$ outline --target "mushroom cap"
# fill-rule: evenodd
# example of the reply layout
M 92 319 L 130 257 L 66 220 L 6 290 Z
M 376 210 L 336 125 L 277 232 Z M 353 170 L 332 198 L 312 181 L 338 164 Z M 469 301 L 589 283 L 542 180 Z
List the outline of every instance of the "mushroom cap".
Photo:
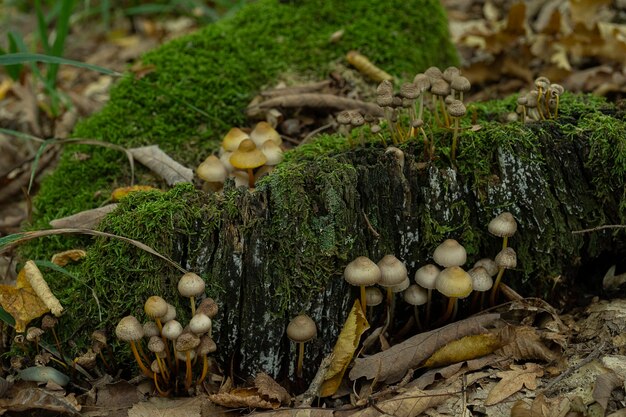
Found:
M 199 295 L 203 293 L 205 289 L 205 283 L 203 279 L 195 273 L 191 272 L 186 272 L 180 279 L 178 283 L 178 290 L 180 294 L 184 297 L 194 297 Z
M 102 345 L 102 346 L 106 346 L 107 344 L 107 336 L 104 330 L 100 329 L 92 332 L 91 337 L 93 341 Z
M 468 273 L 472 279 L 472 284 L 473 290 L 480 292 L 484 292 L 490 290 L 493 285 L 493 281 L 492 277 L 489 273 L 484 267 L 480 266 L 476 266 L 469 270 Z
M 224 182 L 228 174 L 228 171 L 219 158 L 214 155 L 209 155 L 196 169 L 196 175 L 201 179 L 208 182 Z
M 352 285 L 361 286 L 369 286 L 378 283 L 381 277 L 381 272 L 378 265 L 365 256 L 359 256 L 348 264 L 344 270 L 344 279 Z
M 180 334 L 176 340 L 175 347 L 177 351 L 186 351 L 194 349 L 200 344 L 200 338 L 194 334 L 190 332 L 184 332 Z
M 447 239 L 436 248 L 433 254 L 433 260 L 438 264 L 445 268 L 453 266 L 460 266 L 465 264 L 467 255 L 465 248 L 453 239 Z
M 277 145 L 281 145 L 282 141 L 280 134 L 266 121 L 261 121 L 256 124 L 253 130 L 250 134 L 250 139 L 254 142 L 257 147 L 260 147 L 268 141 L 268 140 L 273 142 Z
M 160 332 L 157 325 L 154 321 L 148 321 L 143 324 L 143 326 L 144 336 L 149 338 L 153 336 L 157 336 L 161 333 Z
M 287 327 L 286 333 L 289 339 L 295 342 L 306 342 L 316 337 L 317 333 L 315 322 L 307 315 L 302 314 L 293 318 L 289 323 Z
M 442 78 L 447 81 L 450 82 L 455 76 L 459 76 L 460 74 L 460 70 L 456 67 L 452 66 L 448 66 L 442 73 Z
M 410 99 L 415 99 L 419 96 L 420 92 L 416 84 L 410 82 L 406 82 L 401 85 L 400 89 L 400 93 L 403 98 Z
M 474 268 L 480 266 L 484 268 L 491 277 L 495 276 L 498 272 L 498 267 L 493 259 L 489 258 L 482 258 L 475 262 L 474 267 Z
M 469 80 L 465 77 L 460 75 L 455 75 L 457 76 L 453 76 L 450 82 L 451 88 L 457 91 L 466 92 L 470 90 L 471 86 L 471 84 Z
M 393 293 L 398 293 L 403 291 L 407 289 L 410 285 L 410 280 L 407 276 L 402 282 L 396 285 L 390 287 Z
M 493 219 L 492 219 L 488 225 L 488 231 L 492 234 L 499 237 L 510 237 L 514 235 L 517 230 L 517 223 L 513 216 L 510 212 L 503 212 L 498 215 Z
M 157 318 L 159 319 L 167 314 L 167 302 L 163 298 L 159 296 L 154 295 L 149 297 L 146 301 L 144 305 L 144 310 L 147 316 L 154 319 Z
M 367 306 L 376 306 L 382 303 L 384 297 L 383 296 L 382 292 L 377 287 L 371 286 L 366 288 L 366 302 Z
M 450 298 L 466 298 L 472 291 L 472 280 L 469 274 L 460 267 L 458 266 L 452 266 L 442 270 L 437 279 L 436 288 L 442 294 Z
M 248 187 L 249 185 L 249 177 L 247 172 L 245 171 L 236 171 L 238 170 L 234 171 L 229 174 L 229 178 L 233 178 L 235 185 L 236 188 L 244 186 L 244 187 Z
M 234 126 L 224 137 L 222 141 L 222 148 L 227 151 L 232 152 L 236 150 L 244 139 L 249 139 L 248 135 L 240 129 Z
M 151 336 L 149 339 L 147 346 L 148 350 L 155 353 L 164 351 L 165 349 L 165 343 L 164 343 L 162 338 L 158 336 Z
M 441 79 L 443 75 L 441 71 L 438 67 L 434 66 L 430 67 L 424 71 L 424 75 L 426 75 L 429 79 L 431 84 L 437 79 Z
M 348 110 L 344 110 L 339 113 L 336 117 L 338 123 L 344 125 L 350 124 L 351 119 L 351 115 L 349 111 Z
M 139 340 L 144 336 L 143 328 L 139 321 L 133 316 L 129 315 L 121 319 L 116 327 L 115 331 L 116 335 L 120 340 L 128 342 L 133 341 Z
M 431 93 L 435 95 L 444 97 L 450 94 L 450 87 L 449 83 L 442 78 L 440 78 L 435 80 L 431 80 L 431 87 L 430 89 Z
M 378 96 L 385 95 L 393 95 L 393 85 L 391 81 L 389 80 L 384 80 L 377 86 L 376 93 Z
M 196 356 L 196 351 L 192 349 L 190 350 L 182 351 L 177 349 L 176 354 L 176 358 L 181 361 L 186 361 L 187 359 L 187 355 L 189 355 L 189 360 L 192 361 Z
M 233 172 L 235 168 L 234 168 L 230 162 L 230 158 L 233 152 L 231 151 L 226 151 L 222 153 L 221 152 L 220 158 L 219 156 L 220 161 L 225 168 L 228 173 L 229 173 Z
M 177 320 L 171 320 L 166 323 L 163 326 L 161 334 L 166 338 L 170 340 L 175 340 L 183 331 L 183 327 Z
M 176 310 L 174 306 L 168 303 L 167 307 L 168 309 L 166 315 L 161 318 L 162 323 L 165 323 L 176 318 L 177 314 Z
M 427 290 L 420 286 L 416 284 L 412 284 L 404 291 L 403 296 L 404 300 L 409 304 L 414 305 L 421 305 L 426 304 L 428 299 L 428 295 Z
M 251 169 L 256 168 L 265 164 L 267 159 L 261 150 L 257 148 L 257 147 L 251 139 L 247 139 L 242 141 L 238 148 L 231 155 L 229 160 L 233 167 L 237 169 Z
M 414 77 L 413 82 L 416 86 L 420 94 L 421 94 L 426 91 L 430 88 L 430 81 L 429 77 L 424 74 L 420 73 Z
M 515 268 L 517 265 L 517 259 L 515 250 L 511 247 L 507 247 L 502 250 L 496 255 L 495 260 L 496 265 L 500 268 L 509 269 Z
M 197 312 L 196 313 L 189 322 L 189 328 L 193 333 L 198 334 L 202 334 L 207 332 L 211 329 L 212 325 L 212 321 L 206 314 Z
M 384 256 L 377 264 L 380 270 L 381 274 L 378 284 L 384 287 L 391 287 L 402 283 L 408 276 L 407 270 L 405 265 L 393 255 L 388 254 Z
M 414 279 L 417 284 L 426 289 L 435 289 L 436 280 L 440 270 L 436 265 L 432 264 L 428 264 L 421 267 L 416 271 Z
M 450 102 L 447 106 L 448 113 L 453 117 L 461 117 L 465 115 L 466 113 L 466 108 L 464 104 L 459 100 L 454 99 L 450 101 Z
M 207 355 L 216 351 L 217 350 L 217 346 L 213 339 L 207 335 L 203 335 L 200 340 L 200 344 L 197 349 L 197 354 L 201 356 Z
M 276 165 L 282 161 L 284 157 L 283 151 L 278 144 L 271 140 L 267 140 L 261 147 L 261 150 L 267 159 L 265 164 L 272 166 Z
M 27 329 L 26 336 L 26 340 L 30 341 L 31 342 L 36 341 L 44 332 L 41 328 L 35 327 L 30 327 Z
M 210 298 L 204 298 L 200 303 L 196 310 L 197 313 L 201 313 L 206 315 L 211 319 L 217 315 L 219 309 L 217 304 L 214 299 Z
M 151 364 L 150 367 L 151 371 L 155 373 L 156 374 L 160 374 L 161 370 L 157 359 L 154 359 Z

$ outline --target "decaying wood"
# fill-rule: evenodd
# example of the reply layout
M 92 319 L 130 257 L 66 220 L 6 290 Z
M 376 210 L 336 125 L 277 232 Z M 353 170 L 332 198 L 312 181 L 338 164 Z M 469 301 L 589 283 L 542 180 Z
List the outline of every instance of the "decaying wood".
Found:
M 329 94 L 306 93 L 302 94 L 284 95 L 272 98 L 255 105 L 248 107 L 247 113 L 257 113 L 259 109 L 280 108 L 303 108 L 326 109 L 331 111 L 354 110 L 358 110 L 365 114 L 370 114 L 377 117 L 383 117 L 383 110 L 376 104 Z
M 271 97 L 301 94 L 319 92 L 331 85 L 331 80 L 325 80 L 317 82 L 280 88 L 275 88 L 262 91 L 261 95 L 265 97 Z

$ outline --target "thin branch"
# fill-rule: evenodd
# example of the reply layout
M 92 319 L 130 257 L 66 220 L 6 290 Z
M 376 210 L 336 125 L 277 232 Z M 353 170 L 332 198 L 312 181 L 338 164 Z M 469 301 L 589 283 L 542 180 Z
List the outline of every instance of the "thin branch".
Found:
M 570 233 L 575 234 L 579 234 L 598 231 L 608 229 L 626 229 L 626 225 L 604 225 L 592 228 L 573 231 Z

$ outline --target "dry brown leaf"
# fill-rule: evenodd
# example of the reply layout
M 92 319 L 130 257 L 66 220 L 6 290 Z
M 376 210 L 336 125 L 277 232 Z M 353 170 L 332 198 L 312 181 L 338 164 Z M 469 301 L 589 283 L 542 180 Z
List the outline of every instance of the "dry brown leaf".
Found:
M 18 275 L 15 287 L 7 285 L 0 285 L 0 304 L 4 310 L 14 318 L 16 323 L 15 328 L 18 333 L 25 331 L 27 326 L 30 321 L 41 316 L 50 310 L 37 295 L 28 281 L 26 277 L 26 272 L 23 268 Z
M 122 187 L 116 188 L 111 195 L 111 200 L 115 202 L 119 201 L 123 198 L 134 192 L 157 191 L 161 191 L 161 190 L 151 186 L 145 185 L 132 185 L 134 186 Z
M 260 373 L 256 375 L 254 380 L 254 384 L 258 392 L 261 397 L 279 401 L 282 404 L 290 404 L 291 398 L 287 390 L 280 385 L 273 379 L 265 373 Z
M 168 185 L 172 185 L 185 182 L 192 182 L 193 178 L 193 170 L 183 166 L 160 149 L 158 145 L 153 145 L 142 147 L 129 149 L 129 152 L 141 163 L 165 180 Z
M 76 262 L 86 257 L 86 251 L 79 249 L 72 249 L 68 250 L 54 254 L 51 259 L 51 262 L 57 265 L 62 267 L 66 266 L 69 262 L 73 261 Z
M 489 406 L 497 404 L 520 390 L 524 387 L 533 390 L 537 388 L 537 377 L 543 376 L 544 372 L 540 365 L 532 363 L 528 363 L 522 366 L 516 365 L 510 365 L 512 370 L 499 372 L 495 375 L 503 379 L 491 389 L 485 401 L 485 405 Z
M 80 416 L 81 407 L 78 403 L 73 393 L 63 396 L 57 394 L 43 389 L 35 388 L 20 389 L 13 395 L 0 399 L 0 410 L 4 411 L 19 412 L 34 410 L 44 410 L 57 413 Z
M 429 409 L 440 405 L 453 395 L 457 394 L 461 388 L 461 384 L 458 378 L 455 382 L 446 387 L 432 390 L 421 390 L 416 388 L 410 389 L 403 393 L 387 400 L 378 402 L 375 407 L 371 406 L 349 415 L 351 417 L 376 417 L 381 416 L 381 410 L 385 415 L 397 417 L 414 417 L 420 415 Z
M 50 221 L 50 225 L 54 228 L 58 229 L 61 228 L 77 228 L 94 229 L 106 215 L 110 213 L 117 208 L 118 204 L 114 203 L 115 204 L 109 204 L 95 209 L 87 210 L 62 218 Z
M 235 388 L 227 392 L 222 392 L 215 394 L 209 395 L 209 399 L 214 403 L 229 408 L 251 408 L 274 409 L 279 408 L 281 404 L 280 401 L 271 399 L 265 399 L 260 396 L 258 390 L 255 388 L 249 387 L 251 388 Z
M 289 409 L 282 409 L 274 411 L 254 412 L 248 415 L 248 417 L 334 417 L 335 413 L 335 409 L 309 408 L 293 408 Z
M 526 326 L 515 327 L 509 326 L 502 330 L 502 337 L 510 342 L 500 349 L 502 356 L 511 357 L 517 360 L 542 360 L 548 362 L 556 359 L 558 356 L 544 345 L 538 332 L 534 327 Z
M 425 361 L 423 366 L 427 368 L 439 367 L 451 364 L 458 363 L 488 355 L 489 354 L 502 347 L 503 343 L 498 335 L 491 333 L 482 333 L 484 334 L 466 336 L 448 343 L 439 349 Z
M 520 400 L 514 404 L 511 410 L 511 417 L 564 417 L 570 412 L 570 400 L 566 397 L 559 396 L 554 398 L 548 399 L 542 394 L 539 394 L 533 401 L 530 406 Z
M 203 403 L 207 398 L 203 396 L 196 396 L 198 397 L 174 399 L 154 397 L 146 401 L 136 403 L 133 407 L 128 410 L 128 417 L 201 417 Z
M 574 23 L 582 24 L 590 28 L 599 22 L 597 19 L 601 16 L 598 12 L 600 8 L 610 5 L 613 2 L 610 0 L 570 0 L 569 3 L 570 14 L 571 18 Z
M 50 310 L 52 314 L 58 317 L 62 314 L 63 308 L 58 299 L 51 291 L 41 272 L 34 261 L 30 260 L 25 263 L 23 268 L 26 278 L 36 295 L 42 300 L 46 307 Z
M 612 391 L 623 384 L 623 381 L 613 372 L 607 369 L 607 372 L 598 376 L 595 381 L 592 393 L 592 397 L 602 408 L 605 411 L 607 407 Z
M 379 382 L 386 382 L 391 383 L 399 381 L 409 369 L 414 369 L 418 367 L 437 350 L 446 344 L 466 336 L 485 333 L 485 326 L 492 325 L 499 319 L 500 315 L 495 313 L 482 315 L 465 319 L 435 330 L 419 334 L 410 338 L 403 342 L 393 346 L 387 350 L 365 358 L 356 358 L 354 366 L 350 373 L 350 379 L 355 380 L 363 376 L 369 379 L 377 378 Z
M 356 299 L 339 335 L 336 343 L 333 349 L 333 359 L 328 371 L 324 377 L 324 381 L 320 389 L 320 397 L 324 397 L 332 395 L 337 391 L 347 368 L 350 363 L 359 344 L 362 334 L 370 327 L 364 315 L 362 309 L 358 300 Z

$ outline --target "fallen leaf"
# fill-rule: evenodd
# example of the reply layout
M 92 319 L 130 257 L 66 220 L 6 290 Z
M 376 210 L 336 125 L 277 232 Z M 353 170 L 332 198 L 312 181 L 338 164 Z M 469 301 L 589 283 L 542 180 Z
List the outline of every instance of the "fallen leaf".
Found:
M 132 406 L 128 411 L 128 417 L 201 417 L 203 402 L 207 398 L 203 396 L 196 396 L 198 397 L 176 399 L 153 397 L 146 401 L 139 402 Z
M 548 362 L 555 360 L 557 355 L 544 345 L 538 332 L 534 327 L 526 326 L 508 326 L 502 330 L 503 338 L 509 340 L 509 343 L 502 347 L 501 352 L 502 356 L 509 357 L 518 360 L 542 360 Z
M 287 404 L 292 400 L 287 390 L 280 385 L 273 379 L 265 373 L 260 373 L 255 376 L 254 384 L 259 393 L 261 397 L 265 397 L 274 400 L 278 400 L 283 404 Z
M 130 194 L 135 192 L 156 191 L 162 191 L 154 187 L 145 185 L 132 185 L 134 186 L 122 187 L 117 188 L 112 192 L 111 197 L 112 201 L 117 202 Z
M 285 389 L 277 383 L 268 375 L 264 373 L 259 373 L 255 378 L 254 383 L 255 387 L 239 388 L 231 388 L 231 384 L 225 384 L 220 391 L 216 394 L 209 395 L 209 399 L 214 403 L 229 408 L 239 408 L 243 407 L 251 408 L 274 409 L 280 408 L 281 404 L 287 404 L 291 401 L 291 397 Z
M 55 229 L 68 228 L 75 228 L 94 229 L 106 215 L 110 213 L 117 208 L 118 204 L 114 203 L 115 204 L 109 204 L 95 209 L 87 210 L 62 218 L 50 221 L 50 225 Z
M 0 399 L 0 407 L 3 411 L 20 412 L 31 410 L 39 410 L 39 414 L 43 410 L 52 412 L 79 416 L 81 407 L 77 402 L 74 394 L 72 393 L 64 397 L 43 389 L 35 388 L 28 388 L 24 389 L 20 389 L 13 395 Z
M 377 378 L 378 381 L 391 383 L 399 381 L 409 369 L 415 369 L 440 348 L 446 344 L 466 336 L 486 333 L 486 326 L 494 324 L 501 316 L 496 313 L 473 317 L 455 322 L 444 327 L 416 335 L 399 344 L 393 346 L 387 350 L 365 358 L 357 358 L 353 368 L 350 373 L 350 379 L 355 380 L 363 376 L 369 379 Z
M 518 365 L 511 365 L 511 370 L 496 373 L 502 380 L 495 385 L 491 390 L 485 401 L 485 405 L 489 406 L 497 404 L 520 390 L 524 387 L 528 389 L 533 390 L 537 388 L 537 377 L 543 376 L 544 372 L 540 365 L 533 363 L 528 363 L 522 366 Z
M 30 321 L 41 316 L 50 310 L 37 295 L 28 281 L 26 277 L 26 272 L 23 268 L 18 275 L 15 287 L 7 285 L 0 285 L 0 304 L 4 310 L 12 316 L 15 320 L 15 326 L 16 332 L 20 333 L 25 331 L 27 326 Z
M 134 158 L 165 180 L 168 185 L 172 185 L 185 182 L 192 182 L 193 178 L 193 170 L 183 166 L 160 149 L 158 145 L 152 145 L 143 147 L 128 149 Z
M 511 417 L 565 417 L 570 412 L 570 399 L 566 397 L 560 396 L 554 398 L 548 399 L 542 394 L 539 394 L 532 402 L 530 406 L 523 401 L 519 400 L 515 403 L 511 409 Z
M 430 357 L 426 360 L 423 366 L 427 368 L 439 367 L 485 356 L 502 347 L 503 343 L 501 339 L 496 334 L 490 333 L 466 336 L 448 343 L 439 349 Z
M 25 272 L 25 276 L 36 295 L 39 297 L 54 316 L 58 317 L 63 313 L 63 308 L 58 299 L 51 291 L 41 272 L 38 268 L 34 261 L 30 260 L 26 262 L 23 268 Z
M 607 372 L 598 376 L 595 381 L 592 393 L 592 398 L 601 406 L 603 411 L 606 411 L 609 400 L 614 389 L 623 385 L 623 381 L 613 372 L 607 369 Z
M 344 374 L 353 357 L 358 346 L 362 335 L 370 327 L 364 315 L 362 309 L 358 300 L 356 299 L 339 335 L 333 350 L 333 360 L 325 376 L 320 391 L 320 397 L 324 397 L 332 395 L 336 392 L 340 385 Z
M 71 261 L 76 262 L 86 257 L 86 251 L 79 249 L 72 249 L 68 250 L 54 254 L 51 259 L 51 262 L 59 266 L 63 267 L 67 265 Z
M 282 409 L 274 411 L 254 412 L 248 415 L 248 417 L 316 417 L 334 417 L 335 413 L 334 409 L 326 408 L 328 409 L 316 408 L 292 408 L 290 409 Z

